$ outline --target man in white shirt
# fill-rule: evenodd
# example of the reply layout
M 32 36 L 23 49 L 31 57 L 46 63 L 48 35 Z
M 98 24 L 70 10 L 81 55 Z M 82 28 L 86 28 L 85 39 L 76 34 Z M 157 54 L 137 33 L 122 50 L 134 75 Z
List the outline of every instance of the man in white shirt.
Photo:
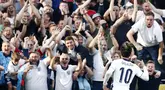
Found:
M 143 10 L 144 11 L 139 10 L 137 13 L 136 20 L 137 23 L 141 18 L 144 18 L 146 13 L 151 12 L 153 12 L 155 16 L 154 19 L 159 19 L 163 22 L 162 23 L 164 22 L 160 14 L 156 12 L 155 11 L 151 6 L 150 8 L 150 4 L 148 2 L 144 2 L 142 6 Z
M 103 85 L 103 79 L 105 66 L 107 62 L 111 62 L 112 61 L 111 54 L 116 50 L 118 45 L 116 41 L 116 40 L 112 34 L 111 37 L 111 38 L 113 42 L 114 46 L 109 50 L 108 49 L 108 45 L 106 41 L 104 36 L 101 36 L 102 28 L 103 27 L 100 27 L 98 33 L 95 37 L 90 43 L 88 47 L 90 51 L 90 52 L 93 56 L 93 78 L 92 76 L 93 84 L 92 82 L 93 86 L 92 90 L 102 90 L 103 88 L 102 89 Z M 96 43 L 98 43 L 97 46 L 98 44 L 98 49 L 95 48 Z
M 104 85 L 103 88 L 105 90 L 107 90 L 107 82 L 112 75 L 113 81 L 113 86 L 112 90 L 129 90 L 130 86 L 130 84 L 132 81 L 135 75 L 144 80 L 147 81 L 149 80 L 149 77 L 147 69 L 145 66 L 143 61 L 140 62 L 141 68 L 143 69 L 143 73 L 141 70 L 137 65 L 132 63 L 133 62 L 129 62 L 131 61 L 130 57 L 132 53 L 132 48 L 128 42 L 125 42 L 121 47 L 121 53 L 123 57 L 123 59 L 114 60 L 111 64 L 111 65 L 107 72 L 106 72 L 103 84 Z
M 160 70 L 160 65 L 158 65 L 163 63 L 162 57 L 163 45 L 162 30 L 159 25 L 155 20 L 154 22 L 154 14 L 151 12 L 148 13 L 147 12 L 145 18 L 143 18 L 133 25 L 131 30 L 127 33 L 127 36 L 130 42 L 135 46 L 138 51 L 138 58 L 144 60 L 145 60 L 146 63 L 147 61 L 146 62 L 147 57 L 145 57 L 149 54 L 154 61 L 156 65 L 156 69 Z M 133 35 L 137 32 L 138 33 L 137 40 L 137 41 L 136 43 L 133 37 Z
M 56 70 L 56 81 L 55 90 L 72 90 L 73 78 L 71 77 L 75 74 L 74 73 L 80 74 L 79 73 L 81 69 L 81 65 L 82 63 L 81 56 L 78 54 L 77 53 L 78 65 L 69 65 L 70 58 L 68 54 L 64 53 L 62 53 L 60 57 L 60 62 L 59 66 L 57 63 L 56 65 L 54 60 L 52 60 L 51 65 L 52 69 L 55 70 Z
M 24 74 L 23 72 L 23 77 L 25 81 L 25 89 L 28 90 L 48 90 L 47 83 L 47 67 L 50 62 L 50 58 L 47 58 L 41 61 L 40 62 L 40 57 L 38 53 L 36 52 L 32 52 L 34 53 L 31 53 L 29 57 L 29 62 L 31 62 L 26 64 L 22 67 L 25 67 Z

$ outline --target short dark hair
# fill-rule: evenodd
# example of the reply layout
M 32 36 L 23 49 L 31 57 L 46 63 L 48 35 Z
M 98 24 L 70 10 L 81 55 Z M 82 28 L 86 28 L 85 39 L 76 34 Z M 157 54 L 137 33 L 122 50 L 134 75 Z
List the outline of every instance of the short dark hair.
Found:
M 129 42 L 124 42 L 121 47 L 120 49 L 121 53 L 122 56 L 127 58 L 131 55 L 132 49 L 133 48 Z
M 83 39 L 83 35 L 79 34 L 78 33 L 77 38 L 82 37 Z
M 151 11 L 146 13 L 145 12 L 145 16 L 153 16 L 154 17 L 155 16 L 153 12 Z
M 48 12 L 44 14 L 47 15 L 50 19 L 51 22 L 53 19 L 53 17 L 51 13 Z
M 36 55 L 40 56 L 40 53 L 37 51 L 32 51 L 34 52 L 30 52 L 29 55 L 32 54 L 38 54 Z
M 146 65 L 149 64 L 155 64 L 154 61 L 150 60 L 148 60 L 148 63 L 147 61 Z
M 74 33 L 74 34 L 71 35 L 74 36 L 77 38 L 78 38 L 78 35 Z
M 67 36 L 65 39 L 65 41 L 69 40 L 73 40 L 74 41 L 73 37 L 71 36 Z
M 74 13 L 72 16 L 73 19 L 75 16 L 79 16 L 77 17 L 82 18 L 84 17 L 79 13 Z

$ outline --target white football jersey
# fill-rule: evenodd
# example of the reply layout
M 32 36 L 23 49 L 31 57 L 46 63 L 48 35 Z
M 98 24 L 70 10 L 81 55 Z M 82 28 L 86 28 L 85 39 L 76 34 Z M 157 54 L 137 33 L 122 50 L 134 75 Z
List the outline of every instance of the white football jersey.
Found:
M 148 72 L 146 68 L 146 66 L 144 72 L 142 72 L 142 71 L 137 65 L 132 63 L 132 62 L 122 59 L 120 59 L 118 60 L 113 61 L 110 67 L 107 72 L 107 73 L 111 73 L 113 80 L 113 90 L 129 90 L 130 83 L 131 83 L 135 75 L 145 80 L 146 79 L 148 79 Z
M 14 65 L 11 60 L 9 63 L 8 66 L 8 72 L 11 73 L 16 72 L 25 64 L 25 60 L 21 59 L 20 59 L 17 65 Z M 10 78 L 14 79 L 15 81 L 17 79 L 16 76 L 11 76 L 10 74 Z
M 71 90 L 72 88 L 73 79 L 72 78 L 73 73 L 75 70 L 77 66 L 75 65 L 69 65 L 67 69 L 67 70 L 62 69 L 61 65 L 57 65 L 56 72 L 56 83 L 55 90 Z

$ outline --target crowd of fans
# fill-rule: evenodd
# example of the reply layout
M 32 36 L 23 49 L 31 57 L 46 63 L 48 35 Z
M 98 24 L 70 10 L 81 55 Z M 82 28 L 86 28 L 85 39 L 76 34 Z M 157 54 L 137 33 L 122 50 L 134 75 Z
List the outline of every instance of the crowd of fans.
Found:
M 137 0 L 0 0 L 0 45 L 1 49 L 0 56 L 0 90 L 104 90 L 111 90 L 113 87 L 113 79 L 110 77 L 107 87 L 109 88 L 104 88 L 103 82 L 107 71 L 113 61 L 123 58 L 123 52 L 129 52 L 127 51 L 122 51 L 121 47 L 123 43 L 132 47 L 132 52 L 129 58 L 130 61 L 142 68 L 142 60 L 145 64 L 149 74 L 149 81 L 145 81 L 139 78 L 135 77 L 131 83 L 130 90 L 158 90 L 160 84 L 162 79 L 165 78 L 165 64 L 163 61 L 163 53 L 165 41 L 162 39 L 165 39 L 164 24 L 165 10 L 157 9 L 149 0 L 145 0 L 141 3 Z

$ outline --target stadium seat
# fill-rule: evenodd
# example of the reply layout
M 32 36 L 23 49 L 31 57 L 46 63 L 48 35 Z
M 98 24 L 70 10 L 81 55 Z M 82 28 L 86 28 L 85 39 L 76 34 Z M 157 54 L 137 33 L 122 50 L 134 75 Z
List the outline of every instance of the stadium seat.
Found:
M 165 90 L 165 84 L 160 84 L 159 89 L 160 90 Z

